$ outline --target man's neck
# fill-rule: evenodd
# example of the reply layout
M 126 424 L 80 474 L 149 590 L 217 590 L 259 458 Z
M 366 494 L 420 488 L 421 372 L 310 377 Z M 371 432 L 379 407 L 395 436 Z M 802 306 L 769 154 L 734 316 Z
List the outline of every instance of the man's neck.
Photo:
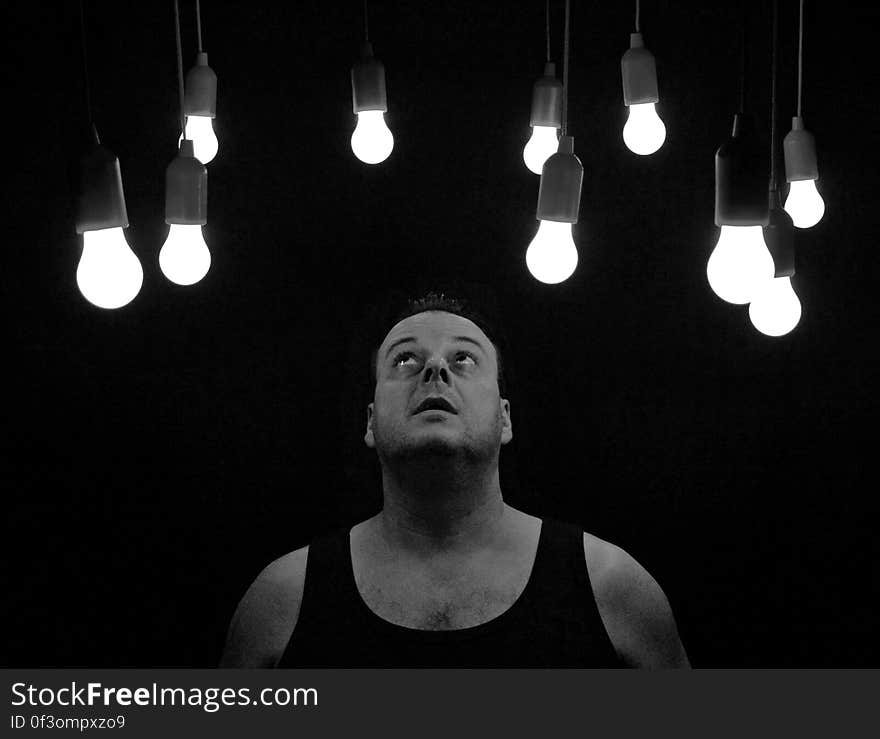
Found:
M 383 538 L 390 546 L 419 555 L 466 553 L 487 547 L 499 533 L 507 506 L 503 502 L 496 465 L 482 473 L 476 470 L 451 469 L 439 463 L 435 465 L 424 465 L 421 469 L 397 470 L 383 469 L 384 506 L 379 518 L 380 530 Z

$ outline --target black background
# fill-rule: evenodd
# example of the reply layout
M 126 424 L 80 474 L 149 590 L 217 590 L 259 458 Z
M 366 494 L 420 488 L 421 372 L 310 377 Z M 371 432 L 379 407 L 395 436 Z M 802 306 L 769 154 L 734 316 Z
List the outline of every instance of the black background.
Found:
M 562 517 L 628 550 L 657 578 L 671 601 L 691 662 L 699 667 L 877 667 L 875 422 L 877 101 L 880 90 L 872 35 L 880 16 L 870 5 L 807 2 L 803 115 L 817 142 L 826 216 L 815 228 L 795 233 L 802 320 L 794 333 L 772 340 L 751 328 L 746 307 L 726 305 L 709 290 L 704 268 L 718 234 L 713 222 L 713 152 L 727 135 L 738 101 L 740 4 L 644 2 L 641 30 L 657 61 L 666 144 L 652 157 L 636 157 L 624 147 L 619 61 L 633 29 L 633 3 L 573 2 L 568 130 L 586 170 L 575 240 L 580 260 L 573 277 L 554 287 L 530 277 L 523 256 L 534 231 L 538 179 L 522 165 L 532 85 L 544 63 L 543 2 L 371 2 L 370 35 L 386 68 L 394 152 L 381 166 L 365 166 L 351 155 L 350 69 L 363 36 L 361 3 L 202 3 L 204 45 L 218 78 L 218 156 L 209 166 L 209 275 L 192 288 L 172 285 L 159 272 L 157 255 L 164 238 L 164 170 L 177 151 L 178 101 L 172 2 L 85 2 L 93 111 L 103 141 L 120 159 L 129 218 L 128 239 L 144 266 L 144 288 L 130 305 L 112 312 L 92 307 L 74 284 L 79 252 L 70 179 L 86 130 L 77 3 L 5 3 L 7 150 L 11 163 L 1 277 L 6 316 L 9 428 L 3 475 L 12 547 L 5 611 L 12 619 L 6 666 L 190 667 L 216 665 L 233 607 L 262 566 L 331 527 L 363 520 L 382 505 L 378 465 L 362 441 L 370 385 L 367 338 L 359 324 L 364 309 L 391 288 L 464 279 L 492 286 L 502 307 L 508 336 L 514 440 L 501 454 L 504 499 L 532 514 Z M 748 106 L 765 132 L 769 129 L 770 3 L 749 2 Z M 797 2 L 780 1 L 779 140 L 795 111 Z M 181 2 L 185 69 L 195 55 L 195 3 Z M 562 1 L 553 0 L 553 57 L 561 63 Z

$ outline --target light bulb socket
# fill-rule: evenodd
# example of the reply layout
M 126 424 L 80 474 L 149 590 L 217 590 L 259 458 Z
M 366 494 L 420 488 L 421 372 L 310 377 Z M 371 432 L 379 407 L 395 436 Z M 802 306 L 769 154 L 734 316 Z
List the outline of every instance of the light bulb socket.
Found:
M 77 233 L 116 227 L 125 227 L 129 225 L 124 197 L 119 160 L 113 153 L 100 144 L 96 128 L 91 126 L 92 145 L 80 161 L 79 174 L 79 190 L 77 194 L 75 226 Z
M 818 180 L 818 171 L 815 141 L 814 135 L 804 128 L 802 118 L 795 116 L 792 120 L 792 130 L 785 136 L 783 143 L 786 177 L 788 182 L 804 180 Z
M 656 67 L 654 56 L 643 44 L 641 33 L 631 33 L 631 46 L 624 54 L 621 60 L 621 64 L 624 104 L 628 106 L 636 104 L 655 103 L 659 101 Z
M 562 136 L 559 142 L 558 151 L 544 162 L 540 180 L 536 218 L 543 221 L 577 223 L 584 170 L 581 161 L 573 152 L 573 136 Z
M 217 76 L 208 65 L 208 55 L 204 52 L 199 52 L 194 66 L 187 72 L 185 83 L 184 110 L 185 115 L 190 115 L 216 118 L 216 104 Z
M 717 226 L 727 225 L 736 226 L 767 225 L 769 220 L 767 189 L 766 158 L 764 148 L 753 131 L 750 119 L 742 113 L 737 113 L 734 119 L 732 136 L 719 147 L 715 155 L 715 222 Z
M 179 152 L 166 169 L 165 221 L 169 224 L 198 224 L 203 225 L 207 223 L 207 169 L 193 154 L 193 142 L 188 139 L 182 139 Z
M 768 202 L 769 209 L 768 224 L 762 228 L 765 242 L 774 262 L 775 268 L 775 278 L 795 275 L 794 225 L 791 218 L 783 208 L 778 190 L 770 190 Z
M 369 42 L 365 42 L 362 51 L 362 58 L 351 68 L 351 77 L 353 110 L 355 114 L 365 111 L 379 110 L 384 112 L 388 110 L 384 65 L 373 56 L 372 46 Z
M 530 126 L 561 127 L 562 117 L 563 85 L 555 76 L 555 64 L 551 62 L 546 62 L 544 71 L 544 75 L 534 83 L 532 95 Z

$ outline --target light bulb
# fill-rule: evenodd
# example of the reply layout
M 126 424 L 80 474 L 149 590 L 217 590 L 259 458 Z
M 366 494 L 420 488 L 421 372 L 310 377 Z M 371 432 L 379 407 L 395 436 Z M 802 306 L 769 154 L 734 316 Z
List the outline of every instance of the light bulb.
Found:
M 143 270 L 139 260 L 127 243 L 122 226 L 97 230 L 91 230 L 83 232 L 83 251 L 77 268 L 76 277 L 77 284 L 83 296 L 94 305 L 107 309 L 119 308 L 129 303 L 139 293 L 143 280 Z
M 632 152 L 641 155 L 648 155 L 657 151 L 665 141 L 666 129 L 655 108 L 655 103 L 630 104 L 627 122 L 623 129 L 623 138 L 626 145 Z
M 762 284 L 749 306 L 749 316 L 752 323 L 757 330 L 768 336 L 782 336 L 793 330 L 800 320 L 802 309 L 801 304 L 791 284 L 791 280 L 789 276 L 770 279 Z
M 558 151 L 558 130 L 555 126 L 532 126 L 532 134 L 525 146 L 523 152 L 523 159 L 528 169 L 534 173 L 540 175 L 545 160 Z
M 216 156 L 219 147 L 218 140 L 213 128 L 213 119 L 206 116 L 191 115 L 186 117 L 185 131 L 187 139 L 193 141 L 193 155 L 203 164 L 207 164 Z M 178 142 L 178 149 L 184 136 L 180 135 Z
M 393 149 L 394 139 L 384 119 L 384 112 L 380 110 L 369 110 L 357 113 L 358 118 L 356 127 L 351 137 L 351 144 L 352 150 L 356 157 L 364 163 L 377 164 L 387 159 Z
M 825 210 L 825 204 L 816 187 L 816 181 L 811 179 L 791 181 L 789 192 L 784 205 L 784 209 L 792 219 L 794 226 L 801 228 L 809 228 L 817 224 L 821 219 Z
M 707 263 L 707 278 L 712 289 L 718 297 L 732 304 L 745 304 L 750 302 L 763 281 L 773 279 L 775 272 L 774 261 L 765 243 L 762 226 L 734 226 L 722 225 L 718 241 Z
M 180 285 L 191 285 L 202 279 L 208 271 L 211 263 L 211 255 L 205 241 L 199 224 L 170 224 L 168 236 L 159 253 L 160 269 L 169 280 Z
M 529 271 L 537 280 L 549 284 L 561 283 L 574 272 L 578 261 L 578 255 L 572 234 L 572 223 L 540 220 L 538 231 L 526 251 L 526 260 Z

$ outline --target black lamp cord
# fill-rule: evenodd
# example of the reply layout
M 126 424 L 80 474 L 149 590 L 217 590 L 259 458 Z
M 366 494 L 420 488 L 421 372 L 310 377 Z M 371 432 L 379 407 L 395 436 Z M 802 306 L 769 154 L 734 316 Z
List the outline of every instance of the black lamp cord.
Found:
M 201 24 L 200 5 L 200 0 L 196 0 L 196 20 L 197 38 L 198 52 L 203 53 L 202 34 Z
M 771 138 L 770 153 L 770 194 L 776 193 L 778 187 L 777 170 L 778 149 L 777 142 L 777 104 L 776 95 L 778 51 L 778 0 L 773 0 L 772 7 L 771 84 L 770 134 Z
M 177 53 L 177 61 L 179 96 L 180 110 L 180 123 L 183 140 L 186 140 L 185 123 L 184 83 L 182 57 L 181 41 L 178 0 L 174 0 L 175 33 Z
M 566 0 L 565 6 L 564 45 L 563 74 L 563 90 L 562 113 L 562 128 L 561 132 L 563 136 L 568 135 L 567 119 L 569 82 L 568 81 L 569 71 L 570 9 L 570 0 Z
M 741 0 L 741 57 L 740 80 L 740 96 L 738 109 L 741 114 L 745 112 L 747 73 L 747 45 L 748 41 L 747 34 L 747 25 L 746 0 Z
M 83 72 L 83 78 L 86 109 L 90 129 L 94 127 L 90 93 L 90 80 L 88 66 L 86 34 L 84 12 L 83 1 L 80 0 L 80 19 L 81 41 Z
M 635 32 L 640 34 L 640 0 L 636 0 L 635 26 Z
M 802 87 L 803 65 L 803 22 L 804 0 L 800 0 L 799 7 L 799 30 L 798 53 L 798 84 L 797 107 L 797 115 L 799 119 L 802 114 Z
M 549 64 L 551 60 L 550 26 L 550 5 L 549 0 L 545 0 L 545 25 L 546 47 L 546 60 Z
M 365 42 L 369 42 L 369 36 L 368 13 L 368 0 L 364 0 L 363 7 L 364 22 L 364 26 Z

